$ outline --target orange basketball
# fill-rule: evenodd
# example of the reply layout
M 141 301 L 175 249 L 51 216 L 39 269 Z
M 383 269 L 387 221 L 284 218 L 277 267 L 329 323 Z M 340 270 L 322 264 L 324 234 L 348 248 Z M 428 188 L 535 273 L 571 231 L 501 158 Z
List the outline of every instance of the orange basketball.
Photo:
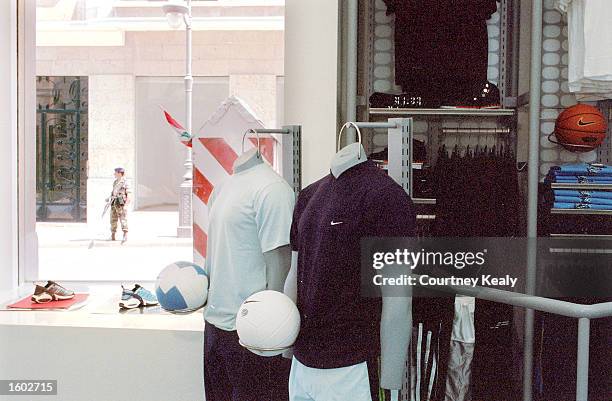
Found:
M 554 134 L 561 145 L 567 150 L 575 152 L 587 152 L 596 149 L 605 139 L 608 127 L 607 122 L 603 114 L 595 107 L 584 104 L 579 104 L 565 109 L 558 117 L 556 121 Z

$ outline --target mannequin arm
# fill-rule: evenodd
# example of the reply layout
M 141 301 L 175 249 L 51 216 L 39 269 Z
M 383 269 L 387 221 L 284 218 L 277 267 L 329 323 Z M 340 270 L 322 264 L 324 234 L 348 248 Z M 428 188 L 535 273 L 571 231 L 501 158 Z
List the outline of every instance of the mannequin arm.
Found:
M 297 267 L 298 253 L 294 251 L 291 256 L 291 267 L 286 279 L 284 286 L 284 292 L 289 298 L 293 300 L 294 304 L 297 300 Z
M 412 299 L 408 296 L 397 296 L 395 297 L 383 297 L 383 301 L 380 332 L 381 348 L 381 387 L 385 389 L 396 390 L 401 389 L 408 356 L 408 349 L 411 337 L 412 319 Z
M 283 292 L 283 289 L 291 263 L 291 249 L 289 245 L 285 245 L 264 253 L 264 257 L 266 264 L 267 289 L 276 291 Z
M 298 253 L 294 251 L 291 256 L 291 267 L 286 279 L 284 287 L 284 294 L 288 296 L 294 303 L 297 302 L 297 267 Z M 288 359 L 292 359 L 293 355 L 293 348 L 291 348 L 282 353 L 283 357 Z

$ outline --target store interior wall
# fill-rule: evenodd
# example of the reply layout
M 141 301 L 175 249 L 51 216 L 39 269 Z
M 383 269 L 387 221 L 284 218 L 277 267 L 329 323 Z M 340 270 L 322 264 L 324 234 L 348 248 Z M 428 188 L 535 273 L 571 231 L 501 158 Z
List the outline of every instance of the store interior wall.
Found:
M 336 136 L 338 129 L 338 88 L 340 81 L 338 69 L 339 63 L 339 0 L 287 0 L 285 5 L 286 9 L 285 24 L 285 124 L 296 124 L 302 126 L 302 184 L 306 186 L 328 174 L 331 160 L 336 150 Z
M 17 89 L 17 0 L 0 1 L 0 65 L 0 74 L 3 78 L 0 82 L 0 107 L 3 111 L 0 115 L 0 141 L 0 210 L 0 223 L 3 227 L 0 231 L 0 254 L 3 264 L 0 270 L 0 291 L 10 290 L 17 285 L 18 236 L 17 161 Z

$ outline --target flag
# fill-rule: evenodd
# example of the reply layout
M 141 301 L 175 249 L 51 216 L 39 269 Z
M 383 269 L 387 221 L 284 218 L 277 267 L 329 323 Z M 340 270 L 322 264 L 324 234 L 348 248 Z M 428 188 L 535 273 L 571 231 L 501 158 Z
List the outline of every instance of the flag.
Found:
M 188 147 L 192 148 L 192 135 L 186 131 L 187 130 L 166 111 L 160 106 L 164 114 L 165 118 L 167 122 L 176 133 L 178 136 L 181 143 Z

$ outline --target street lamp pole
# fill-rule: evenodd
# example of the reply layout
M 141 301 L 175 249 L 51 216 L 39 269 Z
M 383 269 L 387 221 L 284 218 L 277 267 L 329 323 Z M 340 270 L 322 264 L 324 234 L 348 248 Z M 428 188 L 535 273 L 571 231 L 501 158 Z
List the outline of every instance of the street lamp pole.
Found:
M 186 147 L 185 170 L 183 177 L 183 181 L 180 186 L 179 213 L 179 226 L 177 229 L 177 236 L 180 238 L 188 238 L 192 237 L 192 218 L 193 169 L 192 148 Z M 186 29 L 186 72 L 184 80 L 185 90 L 185 107 L 186 129 L 189 134 L 193 136 L 192 125 L 193 101 L 192 51 L 192 13 L 191 0 L 187 0 L 187 13 L 183 15 Z

